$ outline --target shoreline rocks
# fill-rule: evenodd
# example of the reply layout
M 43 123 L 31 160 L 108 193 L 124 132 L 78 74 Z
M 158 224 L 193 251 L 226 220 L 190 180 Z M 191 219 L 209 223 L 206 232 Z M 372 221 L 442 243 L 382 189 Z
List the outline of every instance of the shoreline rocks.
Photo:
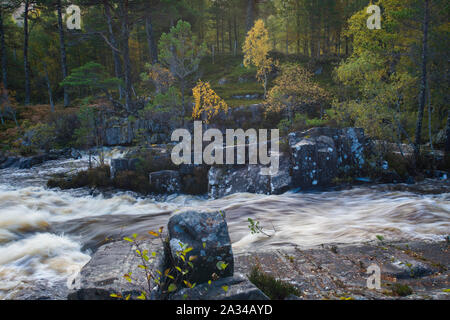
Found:
M 131 300 L 138 299 L 142 292 L 146 292 L 148 298 L 164 300 L 232 300 L 236 299 L 249 300 L 267 300 L 267 296 L 244 276 L 239 274 L 234 274 L 234 258 L 224 212 L 182 212 L 172 215 L 168 223 L 168 238 L 161 244 L 160 239 L 148 240 L 137 240 L 139 245 L 125 241 L 118 241 L 105 244 L 98 249 L 71 284 L 71 289 L 68 295 L 68 300 L 109 300 L 129 296 Z M 146 270 L 161 275 L 158 282 L 152 280 L 150 289 L 146 279 Z M 146 249 L 150 257 L 145 265 L 139 255 Z M 167 290 L 172 284 L 176 286 L 176 291 Z M 185 270 L 189 271 L 180 278 L 179 273 Z M 186 287 L 188 283 L 196 284 L 193 288 Z
M 234 256 L 234 275 L 215 280 L 210 285 L 206 283 L 196 285 L 193 289 L 181 288 L 165 298 L 172 300 L 263 300 L 268 299 L 266 295 L 246 278 L 256 264 L 260 270 L 265 273 L 294 285 L 301 292 L 298 297 L 290 297 L 286 299 L 305 300 L 321 300 L 325 299 L 336 300 L 348 299 L 357 300 L 438 299 L 449 300 L 448 281 L 450 262 L 449 256 L 450 245 L 448 241 L 373 241 L 364 243 L 346 244 L 332 244 L 310 247 L 296 247 L 242 253 Z M 112 299 L 110 293 L 131 294 L 131 299 L 135 299 L 146 284 L 139 282 L 128 283 L 122 275 L 131 271 L 135 280 L 142 275 L 136 267 L 139 263 L 134 247 L 123 240 L 107 244 L 99 248 L 90 261 L 82 270 L 76 281 L 79 285 L 69 293 L 68 299 Z M 367 267 L 376 263 L 381 269 L 381 289 L 367 289 Z M 144 240 L 143 248 L 162 249 L 162 245 L 154 240 Z M 151 294 L 151 299 L 163 299 L 155 287 Z M 40 290 L 38 296 L 46 299 L 62 298 L 45 294 Z M 406 294 L 398 290 L 398 285 L 411 289 L 410 293 Z M 31 292 L 22 296 L 26 299 L 37 296 Z M 162 260 L 157 260 L 152 264 L 156 266 Z M 223 290 L 223 286 L 227 286 L 227 291 Z
M 183 258 L 189 260 L 191 256 L 195 258 L 192 262 L 194 267 L 193 272 L 186 275 L 186 279 L 190 282 L 199 284 L 207 282 L 214 278 L 213 273 L 222 278 L 232 276 L 234 272 L 233 255 L 225 214 L 224 212 L 197 212 L 189 211 L 175 214 L 170 217 L 168 224 L 169 240 L 172 258 L 175 261 L 182 264 L 178 253 L 189 247 L 193 249 Z M 218 268 L 219 263 L 227 264 L 222 268 Z
M 35 155 L 27 157 L 13 156 L 8 157 L 4 156 L 0 157 L 0 169 L 16 168 L 21 169 L 29 169 L 34 166 L 41 164 L 47 161 L 53 160 L 64 159 L 78 159 L 82 158 L 81 153 L 75 149 L 71 148 L 65 148 L 67 149 L 55 150 L 50 150 L 49 152 Z

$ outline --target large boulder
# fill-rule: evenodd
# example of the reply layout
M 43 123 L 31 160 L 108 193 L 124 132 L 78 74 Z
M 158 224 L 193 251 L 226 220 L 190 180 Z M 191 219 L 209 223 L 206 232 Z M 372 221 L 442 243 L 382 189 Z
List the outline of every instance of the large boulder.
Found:
M 244 276 L 240 274 L 234 275 L 236 276 L 220 279 L 211 283 L 211 285 L 206 283 L 198 285 L 192 289 L 185 288 L 178 291 L 170 297 L 170 300 L 269 300 L 269 298 L 259 289 L 254 285 Z
M 231 243 L 224 212 L 197 212 L 189 211 L 174 214 L 169 220 L 168 224 L 168 228 L 170 243 L 170 249 L 173 260 L 182 263 L 177 253 L 187 246 L 192 248 L 185 258 L 196 257 L 192 262 L 194 266 L 193 271 L 188 273 L 186 276 L 187 281 L 199 284 L 207 282 L 214 278 L 213 273 L 222 278 L 233 276 L 234 269 L 234 263 Z M 219 268 L 220 262 L 227 264 L 226 268 Z
M 209 196 L 212 198 L 217 198 L 236 193 L 245 193 L 270 194 L 270 180 L 269 176 L 261 174 L 261 169 L 265 167 L 258 165 L 250 165 L 236 166 L 232 166 L 228 166 L 212 167 L 209 171 L 208 175 L 209 185 L 208 187 L 209 191 Z
M 178 171 L 170 170 L 162 170 L 164 171 L 153 172 L 149 174 L 149 180 L 150 186 L 154 192 L 164 194 L 169 194 L 180 193 L 182 190 L 182 186 L 180 173 Z
M 364 153 L 365 146 L 367 142 L 362 129 L 352 128 L 341 129 L 329 128 L 314 128 L 304 132 L 291 133 L 289 136 L 289 144 L 293 159 L 293 165 L 292 174 L 294 186 L 304 189 L 309 189 L 318 186 L 329 186 L 334 178 L 338 177 L 340 173 L 348 173 L 351 169 L 356 171 L 361 170 L 365 162 Z
M 142 291 L 149 291 L 144 270 L 138 267 L 142 264 L 141 258 L 136 254 L 137 247 L 126 241 L 118 241 L 103 245 L 96 251 L 89 262 L 84 266 L 79 274 L 70 285 L 71 289 L 68 295 L 68 300 L 106 300 L 117 299 L 111 297 L 111 294 L 120 294 L 125 297 L 130 294 L 132 299 L 136 299 L 140 295 Z M 156 252 L 156 257 L 149 260 L 148 265 L 155 273 L 157 269 L 162 273 L 163 246 L 158 240 L 145 240 L 140 245 L 141 250 L 148 250 L 151 252 Z M 131 273 L 133 281 L 129 282 L 123 275 Z M 156 293 L 156 288 L 151 288 L 152 292 Z
M 237 193 L 275 194 L 280 194 L 290 189 L 292 185 L 291 168 L 291 158 L 285 154 L 279 153 L 279 167 L 277 172 L 272 172 L 268 175 L 263 175 L 261 170 L 269 168 L 267 166 L 257 165 L 233 165 L 215 166 L 210 169 L 208 175 L 208 190 L 210 198 L 218 198 Z

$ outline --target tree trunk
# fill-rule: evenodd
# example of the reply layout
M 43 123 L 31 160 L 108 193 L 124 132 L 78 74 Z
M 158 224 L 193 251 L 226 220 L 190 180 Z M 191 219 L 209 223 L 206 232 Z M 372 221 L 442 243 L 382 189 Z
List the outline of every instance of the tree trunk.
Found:
M 185 102 L 185 79 L 183 78 L 184 79 L 180 79 L 180 85 L 182 100 L 182 116 L 181 114 L 182 121 L 183 126 L 184 124 L 184 119 L 186 115 Z
M 429 0 L 425 0 L 423 27 L 423 41 L 422 60 L 422 64 L 421 66 L 422 70 L 420 90 L 419 103 L 418 115 L 416 127 L 415 138 L 415 146 L 414 146 L 416 158 L 417 159 L 419 155 L 420 151 L 421 138 L 423 118 L 424 114 L 424 110 L 426 102 L 427 80 L 427 74 L 428 52 L 428 37 L 429 15 Z
M 286 24 L 286 37 L 285 41 L 286 51 L 286 55 L 290 54 L 289 53 L 289 29 L 288 31 L 289 25 L 287 21 Z
M 219 15 L 216 15 L 216 40 L 217 52 L 220 53 L 220 39 L 219 22 Z
M 104 6 L 106 19 L 108 27 L 108 29 L 110 40 L 109 40 L 112 46 L 117 49 L 117 43 L 115 35 L 113 29 L 112 19 L 111 14 L 111 10 L 109 4 L 106 0 L 103 1 Z M 116 78 L 122 79 L 122 69 L 120 56 L 117 50 L 113 49 L 112 50 L 112 51 L 114 63 L 115 74 Z M 124 92 L 123 86 L 119 84 L 118 88 L 119 92 L 119 98 L 122 99 Z
M 246 24 L 246 30 L 247 32 L 251 30 L 253 28 L 255 17 L 255 0 L 247 0 L 247 5 Z
M 234 55 L 237 55 L 238 36 L 238 32 L 237 19 L 235 14 L 234 17 L 234 51 L 235 49 Z
M 31 88 L 30 87 L 30 74 L 28 56 L 29 47 L 28 44 L 29 39 L 28 26 L 29 0 L 25 0 L 24 21 L 24 46 L 23 50 L 24 54 L 24 63 L 25 85 L 25 105 L 29 105 L 30 103 Z
M 158 54 L 157 47 L 153 31 L 153 27 L 152 20 L 150 16 L 146 16 L 146 29 L 147 39 L 151 60 L 152 64 L 154 64 L 158 63 Z
M 5 43 L 5 38 L 3 22 L 3 12 L 1 6 L 0 9 L 0 47 L 1 45 L 0 52 L 1 57 L 2 73 L 2 80 L 4 89 L 6 90 L 8 89 L 7 76 L 7 55 Z
M 445 153 L 446 155 L 450 155 L 450 108 L 447 113 L 446 133 Z
M 225 43 L 224 26 L 224 19 L 222 15 L 221 20 L 221 42 L 222 46 L 221 51 L 223 55 L 225 52 Z
M 63 77 L 63 81 L 68 75 L 68 69 L 67 65 L 66 52 L 64 36 L 64 32 L 62 14 L 62 9 L 61 0 L 58 0 L 57 5 L 58 23 L 58 27 L 60 43 L 60 48 L 61 64 Z M 65 85 L 64 90 L 64 107 L 68 107 L 70 103 L 68 91 L 68 89 Z
M 55 108 L 54 104 L 52 91 L 51 84 L 49 78 L 48 70 L 46 62 L 44 60 L 43 64 L 45 76 L 45 78 L 47 85 L 48 93 L 49 97 L 49 101 L 51 108 L 51 112 L 53 113 L 55 112 Z
M 123 40 L 122 47 L 122 54 L 124 66 L 125 93 L 126 106 L 126 110 L 131 113 L 132 109 L 132 89 L 131 68 L 131 64 L 129 52 L 129 34 L 130 34 L 129 30 L 128 7 L 128 0 L 125 0 L 121 5 L 122 17 L 121 15 L 122 25 Z
M 233 49 L 232 32 L 232 27 L 231 18 L 228 18 L 228 30 L 229 46 L 229 51 L 231 55 L 233 53 Z

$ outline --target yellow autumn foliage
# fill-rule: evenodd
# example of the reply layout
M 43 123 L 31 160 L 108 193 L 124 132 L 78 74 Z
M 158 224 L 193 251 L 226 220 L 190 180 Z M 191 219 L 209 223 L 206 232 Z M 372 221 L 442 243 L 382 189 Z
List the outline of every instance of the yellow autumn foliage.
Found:
M 222 110 L 226 112 L 228 111 L 228 106 L 226 102 L 221 98 L 217 94 L 210 86 L 209 82 L 202 82 L 200 79 L 197 84 L 193 89 L 193 96 L 195 104 L 192 115 L 193 119 L 197 119 L 201 118 L 202 114 L 206 116 L 206 122 L 208 122 L 216 115 Z
M 257 79 L 263 84 L 266 97 L 268 75 L 271 71 L 274 64 L 274 60 L 268 56 L 271 49 L 271 44 L 268 31 L 265 26 L 263 20 L 259 19 L 255 23 L 253 28 L 248 33 L 243 47 L 244 57 L 244 66 L 248 67 L 252 65 L 256 67 L 257 71 Z

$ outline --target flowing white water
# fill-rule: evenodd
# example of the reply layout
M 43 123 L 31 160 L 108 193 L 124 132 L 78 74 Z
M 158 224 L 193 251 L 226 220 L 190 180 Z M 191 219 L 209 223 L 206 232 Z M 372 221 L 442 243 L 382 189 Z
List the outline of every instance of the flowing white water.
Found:
M 261 249 L 290 247 L 294 245 L 310 246 L 328 243 L 351 243 L 372 240 L 379 234 L 390 240 L 405 239 L 418 239 L 435 240 L 442 239 L 450 233 L 450 193 L 427 195 L 402 191 L 393 191 L 380 187 L 360 187 L 349 190 L 321 193 L 288 193 L 276 196 L 245 194 L 237 194 L 216 200 L 208 200 L 204 197 L 172 196 L 163 202 L 137 196 L 132 193 L 117 192 L 108 196 L 92 196 L 89 190 L 83 189 L 68 191 L 49 190 L 44 187 L 47 179 L 54 173 L 80 170 L 87 166 L 87 158 L 79 160 L 52 161 L 28 170 L 0 170 L 0 298 L 10 298 L 15 291 L 34 286 L 34 282 L 43 279 L 50 282 L 60 281 L 72 276 L 88 261 L 93 250 L 104 242 L 106 238 L 120 238 L 135 232 L 142 233 L 165 225 L 172 212 L 183 210 L 225 210 L 235 253 Z M 268 234 L 273 234 L 270 238 L 263 235 L 250 235 L 247 218 L 258 220 Z M 432 182 L 449 186 L 447 182 Z

